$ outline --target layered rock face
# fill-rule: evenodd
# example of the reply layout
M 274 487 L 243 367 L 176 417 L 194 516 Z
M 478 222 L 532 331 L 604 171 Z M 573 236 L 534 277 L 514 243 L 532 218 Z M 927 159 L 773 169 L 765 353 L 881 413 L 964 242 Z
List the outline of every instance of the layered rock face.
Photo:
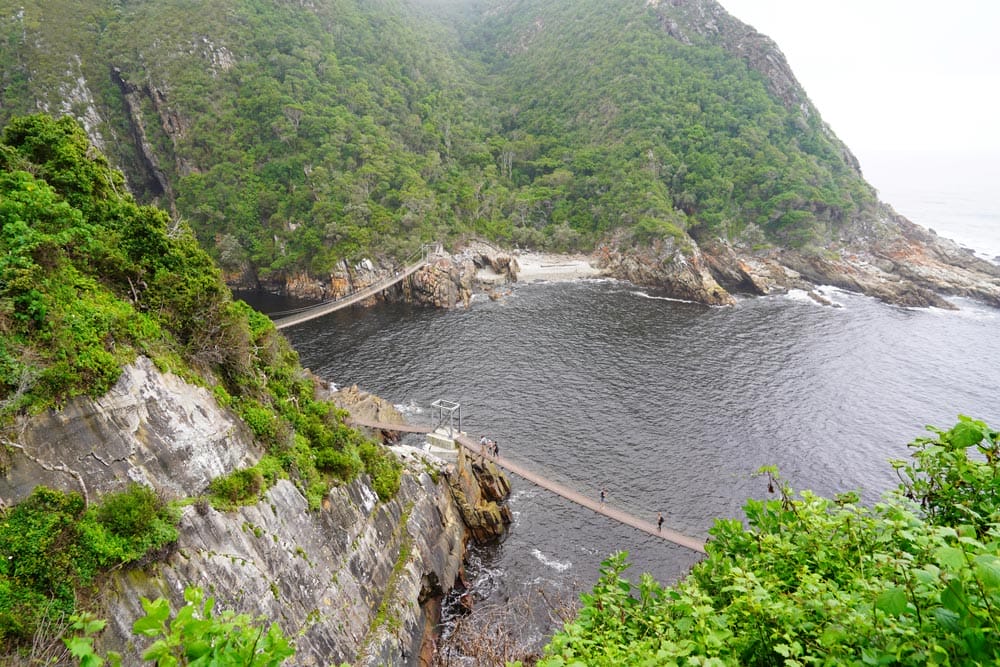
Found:
M 512 522 L 512 518 L 509 507 L 502 503 L 510 494 L 510 483 L 494 463 L 471 456 L 463 449 L 459 449 L 457 465 L 449 475 L 449 481 L 454 499 L 463 519 L 473 538 L 479 541 L 487 541 L 501 536 Z
M 717 239 L 697 243 L 692 239 L 684 250 L 671 241 L 656 241 L 648 247 L 629 247 L 619 239 L 596 250 L 595 261 L 606 275 L 656 289 L 672 297 L 712 305 L 734 304 L 733 294 L 768 295 L 799 288 L 816 296 L 815 287 L 826 284 L 873 297 L 887 303 L 907 307 L 956 308 L 948 296 L 971 298 L 995 307 L 1000 306 L 1000 266 L 978 258 L 949 239 L 942 238 L 887 209 L 882 226 L 865 238 L 832 242 L 823 249 L 784 249 L 771 246 L 758 249 Z
M 72 400 L 59 412 L 48 412 L 21 423 L 16 441 L 10 443 L 15 455 L 5 475 L 0 478 L 0 496 L 6 504 L 15 504 L 30 494 L 36 485 L 83 493 L 84 497 L 122 490 L 130 481 L 145 484 L 174 499 L 202 494 L 210 480 L 231 470 L 251 466 L 262 454 L 242 422 L 219 407 L 208 390 L 190 385 L 174 375 L 160 373 L 148 358 L 142 357 L 125 369 L 115 386 L 102 398 Z
M 140 598 L 168 597 L 178 603 L 187 584 L 199 585 L 217 597 L 217 605 L 276 621 L 295 642 L 296 654 L 290 665 L 325 665 L 346 662 L 362 665 L 413 665 L 417 660 L 428 620 L 423 602 L 442 597 L 458 576 L 464 550 L 465 528 L 445 484 L 435 484 L 427 473 L 405 475 L 397 498 L 382 504 L 363 478 L 332 491 L 320 512 L 309 512 L 304 497 L 285 479 L 270 489 L 260 503 L 225 513 L 191 507 L 185 511 L 176 551 L 168 560 L 148 569 L 112 578 L 103 601 L 109 612 L 111 637 L 105 637 L 105 646 L 126 651 L 126 663 L 139 661 L 130 625 L 143 614 Z
M 364 476 L 329 492 L 320 511 L 309 512 L 305 498 L 291 482 L 282 479 L 255 505 L 222 514 L 201 501 L 184 507 L 177 545 L 165 559 L 141 569 L 113 572 L 103 584 L 100 602 L 109 624 L 101 639 L 101 650 L 122 650 L 126 664 L 137 664 L 147 641 L 131 634 L 132 623 L 143 614 L 140 597 L 170 599 L 175 609 L 182 605 L 184 587 L 197 584 L 216 597 L 218 606 L 276 621 L 294 642 L 297 652 L 290 665 L 330 665 L 344 661 L 362 665 L 417 665 L 425 630 L 437 620 L 435 603 L 454 584 L 462 565 L 467 529 L 441 462 L 420 460 L 409 464 L 395 499 L 381 503 Z M 210 392 L 158 371 L 149 360 L 142 358 L 127 368 L 111 392 L 99 399 L 77 398 L 59 412 L 38 416 L 20 424 L 20 436 L 12 440 L 7 472 L 0 480 L 0 501 L 10 506 L 27 496 L 36 484 L 85 493 L 91 499 L 137 480 L 173 499 L 201 496 L 212 478 L 255 462 L 260 454 L 242 423 L 217 405 Z M 460 467 L 452 474 L 467 483 L 469 495 L 481 494 L 473 474 Z
M 404 294 L 407 300 L 422 305 L 428 305 L 440 308 L 450 308 L 460 304 L 468 306 L 471 300 L 473 282 L 475 275 L 475 266 L 471 260 L 456 260 L 449 258 L 438 258 L 413 275 L 404 284 Z
M 675 298 L 713 305 L 731 305 L 736 302 L 731 295 L 717 283 L 697 246 L 682 251 L 674 242 L 660 240 L 647 247 L 624 250 L 616 245 L 604 245 L 598 251 L 598 266 L 608 275 L 640 285 L 657 288 L 668 293 Z

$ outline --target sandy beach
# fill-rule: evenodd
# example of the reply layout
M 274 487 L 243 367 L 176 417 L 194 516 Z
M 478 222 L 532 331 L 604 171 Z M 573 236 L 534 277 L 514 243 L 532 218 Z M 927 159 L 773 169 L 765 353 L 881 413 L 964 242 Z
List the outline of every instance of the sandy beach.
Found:
M 601 275 L 600 270 L 592 266 L 588 257 L 584 255 L 572 255 L 526 252 L 515 256 L 520 268 L 517 277 L 518 282 L 526 283 L 544 281 L 562 281 L 597 277 Z

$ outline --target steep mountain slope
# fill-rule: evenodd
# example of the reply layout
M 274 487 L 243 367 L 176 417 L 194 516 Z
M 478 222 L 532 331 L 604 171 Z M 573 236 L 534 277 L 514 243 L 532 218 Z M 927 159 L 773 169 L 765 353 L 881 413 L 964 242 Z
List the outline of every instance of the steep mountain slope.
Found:
M 129 186 L 141 201 L 157 202 L 188 222 L 231 281 L 282 288 L 309 276 L 322 279 L 364 257 L 400 259 L 428 240 L 458 245 L 478 236 L 507 245 L 589 251 L 598 248 L 612 274 L 652 282 L 682 297 L 728 303 L 727 290 L 765 291 L 768 284 L 789 287 L 802 275 L 907 303 L 944 303 L 930 289 L 1000 300 L 996 268 L 982 264 L 957 277 L 953 271 L 974 261 L 894 216 L 864 181 L 853 156 L 825 125 L 773 43 L 732 17 L 714 0 L 433 0 L 191 1 L 40 0 L 28 6 L 0 0 L 0 121 L 33 108 L 78 117 L 92 138 L 127 175 Z
M 273 620 L 296 639 L 299 663 L 413 664 L 427 630 L 437 622 L 436 604 L 457 578 L 467 537 L 497 537 L 511 518 L 495 504 L 510 489 L 495 468 L 456 454 L 451 464 L 424 459 L 421 452 L 382 447 L 346 423 L 347 414 L 334 400 L 379 413 L 381 422 L 401 417 L 393 408 L 348 392 L 336 392 L 299 365 L 297 356 L 267 318 L 231 296 L 218 270 L 187 229 L 153 206 L 139 206 L 75 120 L 38 114 L 11 120 L 0 140 L 0 664 L 55 664 L 70 615 L 85 610 L 111 618 L 108 645 L 125 651 L 125 664 L 137 664 L 145 644 L 131 636 L 132 623 L 142 614 L 140 597 L 167 597 L 178 607 L 189 583 L 212 591 L 227 607 Z
M 862 218 L 874 218 L 875 195 L 860 177 L 855 161 L 825 126 L 784 67 L 788 90 L 778 90 L 754 65 L 753 58 L 781 57 L 765 40 L 740 40 L 741 36 L 755 34 L 711 2 L 661 3 L 617 2 L 558 3 L 525 0 L 511 4 L 482 22 L 480 41 L 492 40 L 489 51 L 496 74 L 495 96 L 502 101 L 504 133 L 511 141 L 510 175 L 548 209 L 549 223 L 567 222 L 576 231 L 604 231 L 625 225 L 636 235 L 650 237 L 674 228 L 700 236 L 742 237 L 753 228 L 785 246 L 824 241 Z

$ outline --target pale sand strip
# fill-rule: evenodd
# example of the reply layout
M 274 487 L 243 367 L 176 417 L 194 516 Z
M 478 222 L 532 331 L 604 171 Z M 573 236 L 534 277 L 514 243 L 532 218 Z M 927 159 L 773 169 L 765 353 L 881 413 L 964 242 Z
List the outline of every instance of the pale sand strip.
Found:
M 514 255 L 520 269 L 517 274 L 517 282 L 526 283 L 545 281 L 568 281 L 580 279 L 601 277 L 602 272 L 593 266 L 587 256 L 578 254 L 571 255 L 547 253 L 526 252 Z

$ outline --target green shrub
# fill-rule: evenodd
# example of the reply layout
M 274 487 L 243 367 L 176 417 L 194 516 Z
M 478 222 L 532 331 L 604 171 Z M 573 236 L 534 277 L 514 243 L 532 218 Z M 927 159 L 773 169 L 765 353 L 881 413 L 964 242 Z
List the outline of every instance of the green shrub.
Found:
M 318 469 L 331 473 L 345 481 L 353 479 L 364 467 L 360 458 L 355 450 L 343 450 L 327 447 L 316 452 L 316 465 Z
M 240 416 L 257 438 L 268 444 L 272 443 L 277 433 L 277 418 L 273 410 L 258 404 L 249 403 L 240 409 Z
M 265 479 L 262 473 L 254 467 L 249 469 L 236 470 L 224 476 L 213 479 L 209 485 L 209 489 L 214 505 L 219 509 L 228 509 L 236 506 L 256 503 L 265 487 Z
M 155 640 L 143 653 L 143 659 L 161 666 L 206 665 L 252 667 L 276 667 L 295 654 L 294 648 L 277 624 L 271 624 L 265 631 L 263 618 L 253 619 L 245 614 L 238 615 L 229 610 L 216 611 L 214 598 L 206 597 L 200 588 L 188 586 L 184 594 L 186 604 L 173 615 L 168 601 L 161 597 L 153 601 L 142 597 L 141 602 L 146 613 L 133 624 L 133 632 Z M 73 635 L 62 639 L 72 656 L 78 659 L 82 667 L 100 667 L 106 662 L 112 667 L 121 666 L 121 656 L 114 652 L 102 656 L 94 650 L 94 638 L 107 624 L 86 612 L 70 618 Z
M 177 540 L 176 512 L 145 487 L 134 485 L 123 492 L 106 496 L 102 503 L 86 510 L 81 495 L 39 487 L 26 499 L 6 512 L 0 525 L 0 642 L 16 645 L 30 640 L 44 619 L 70 615 L 75 610 L 77 591 L 92 584 L 96 575 L 101 571 L 140 559 L 146 554 Z
M 106 496 L 97 510 L 97 520 L 112 532 L 124 537 L 135 537 L 146 533 L 166 504 L 151 488 L 132 482 L 126 491 Z
M 1000 533 L 996 528 L 1000 512 L 1000 495 L 995 493 L 1000 463 L 996 457 L 997 431 L 964 416 L 952 430 L 930 429 L 934 435 L 914 441 L 914 464 L 896 463 L 905 480 L 898 491 L 870 509 L 856 504 L 857 494 L 843 494 L 832 501 L 804 491 L 797 499 L 771 469 L 764 469 L 780 497 L 746 502 L 746 521 L 717 520 L 706 548 L 708 557 L 694 566 L 688 578 L 666 590 L 645 574 L 637 587 L 621 577 L 627 565 L 623 553 L 604 562 L 601 577 L 575 619 L 553 638 L 540 665 L 554 667 L 575 664 L 602 665 L 699 664 L 763 666 L 778 665 L 1000 665 Z
M 372 477 L 373 488 L 383 501 L 389 500 L 394 497 L 399 488 L 402 474 L 402 464 L 390 453 L 371 442 L 365 442 L 359 448 L 360 457 L 364 464 L 366 472 Z

